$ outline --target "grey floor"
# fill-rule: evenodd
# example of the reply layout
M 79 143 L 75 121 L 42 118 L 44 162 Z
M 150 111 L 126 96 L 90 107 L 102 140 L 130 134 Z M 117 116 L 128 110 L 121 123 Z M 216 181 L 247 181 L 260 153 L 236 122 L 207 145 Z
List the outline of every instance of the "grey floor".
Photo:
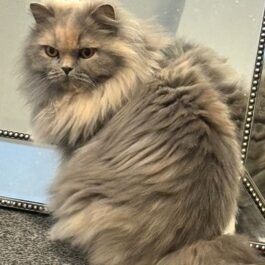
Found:
M 47 238 L 47 232 L 52 223 L 49 217 L 37 214 L 28 213 L 0 208 L 0 265 L 76 265 L 86 265 L 81 253 L 72 249 L 67 245 L 51 242 Z

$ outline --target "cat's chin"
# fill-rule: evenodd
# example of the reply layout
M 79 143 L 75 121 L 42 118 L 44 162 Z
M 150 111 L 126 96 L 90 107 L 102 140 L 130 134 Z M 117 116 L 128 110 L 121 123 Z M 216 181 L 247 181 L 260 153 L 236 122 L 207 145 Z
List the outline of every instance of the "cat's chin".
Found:
M 70 78 L 69 78 L 60 82 L 60 88 L 61 86 L 62 90 L 72 92 L 86 92 L 90 91 L 95 87 L 93 87 L 85 82 L 78 80 Z
M 64 77 L 59 79 L 54 82 L 53 82 L 52 86 L 53 86 L 60 90 L 67 92 L 67 91 L 71 92 L 82 91 L 80 90 L 85 90 L 85 86 L 83 82 L 78 82 L 75 80 L 71 78 L 68 77 Z

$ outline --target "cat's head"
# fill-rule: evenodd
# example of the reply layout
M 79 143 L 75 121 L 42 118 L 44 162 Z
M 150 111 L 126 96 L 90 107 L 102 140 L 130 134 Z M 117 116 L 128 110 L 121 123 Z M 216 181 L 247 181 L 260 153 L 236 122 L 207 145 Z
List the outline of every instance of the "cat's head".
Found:
M 43 5 L 34 3 L 30 5 L 31 11 L 35 19 L 36 24 L 33 30 L 29 44 L 26 50 L 27 65 L 31 73 L 53 87 L 57 89 L 77 89 L 90 90 L 109 79 L 126 63 L 120 51 L 123 47 L 118 47 L 117 43 L 119 22 L 112 5 L 108 4 L 86 5 L 79 5 L 73 2 L 70 4 L 66 2 L 62 5 Z
M 42 4 L 32 3 L 30 7 L 35 23 L 28 38 L 24 54 L 24 69 L 25 83 L 21 86 L 26 92 L 28 98 L 32 103 L 33 119 L 41 138 L 48 138 L 48 142 L 59 143 L 64 139 L 71 138 L 73 145 L 81 132 L 84 139 L 89 135 L 93 135 L 99 123 L 104 123 L 105 119 L 121 107 L 139 87 L 139 83 L 146 82 L 152 75 L 155 69 L 159 68 L 160 49 L 164 47 L 168 40 L 162 37 L 160 30 L 140 22 L 129 15 L 121 8 L 108 0 L 55 0 Z

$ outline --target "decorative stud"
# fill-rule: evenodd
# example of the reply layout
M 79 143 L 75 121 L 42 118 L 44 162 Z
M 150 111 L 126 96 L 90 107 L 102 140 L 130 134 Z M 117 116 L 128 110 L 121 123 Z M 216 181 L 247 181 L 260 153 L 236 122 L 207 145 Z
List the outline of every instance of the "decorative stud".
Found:
M 41 213 L 46 214 L 50 213 L 49 212 L 46 205 L 29 202 L 21 201 L 13 199 L 1 198 L 0 196 L 0 206 L 11 208 L 22 209 L 28 211 Z
M 5 137 L 10 138 L 21 140 L 31 141 L 30 136 L 29 134 L 20 133 L 11 131 L 4 130 L 0 130 L 0 138 L 1 136 Z

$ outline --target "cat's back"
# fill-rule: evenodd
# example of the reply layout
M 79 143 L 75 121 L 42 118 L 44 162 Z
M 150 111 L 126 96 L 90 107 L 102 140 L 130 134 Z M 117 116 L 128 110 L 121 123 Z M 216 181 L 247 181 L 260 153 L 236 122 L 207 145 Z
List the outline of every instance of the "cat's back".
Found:
M 237 125 L 238 135 L 239 142 L 241 137 L 241 131 L 244 119 L 245 108 L 247 101 L 246 92 L 247 94 L 247 86 L 243 78 L 232 68 L 227 59 L 221 56 L 211 48 L 194 43 L 178 39 L 175 43 L 163 51 L 165 60 L 163 62 L 161 71 L 156 75 L 162 84 L 174 87 L 185 87 L 203 83 L 215 90 L 220 101 L 228 107 L 231 120 Z

